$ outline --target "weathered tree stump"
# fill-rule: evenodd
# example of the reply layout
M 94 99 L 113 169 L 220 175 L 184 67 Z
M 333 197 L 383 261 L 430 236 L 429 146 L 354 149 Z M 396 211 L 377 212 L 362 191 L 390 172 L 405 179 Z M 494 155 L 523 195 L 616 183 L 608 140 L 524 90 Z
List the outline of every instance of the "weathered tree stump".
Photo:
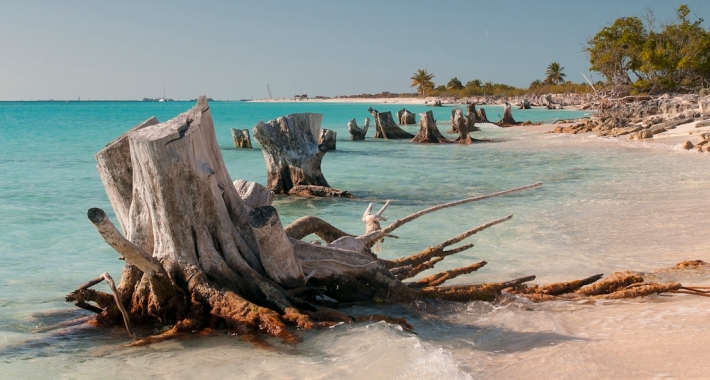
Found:
M 519 109 L 531 109 L 531 106 L 530 101 L 528 98 L 524 98 L 522 103 Z
M 336 140 L 337 134 L 335 131 L 328 129 L 321 129 L 319 140 L 319 145 L 324 147 L 327 151 L 336 151 Z
M 460 144 L 471 144 L 473 141 L 469 134 L 469 129 L 467 119 L 464 118 L 462 110 L 459 108 L 455 108 L 452 112 L 452 129 L 456 131 L 459 136 L 454 140 Z
M 322 114 L 304 113 L 284 116 L 266 123 L 260 121 L 254 128 L 254 137 L 262 147 L 267 167 L 267 188 L 278 194 L 287 194 L 292 187 L 299 185 L 310 185 L 330 187 L 321 170 L 321 161 L 327 150 L 323 145 L 319 145 L 317 140 L 320 135 Z
M 495 124 L 502 127 L 505 126 L 514 126 L 519 124 L 513 119 L 512 114 L 512 107 L 510 103 L 506 102 L 504 108 L 504 112 L 503 117 L 500 121 Z
M 372 115 L 374 120 L 376 131 L 375 138 L 392 139 L 410 139 L 415 136 L 401 129 L 394 121 L 390 111 L 380 113 L 370 107 L 368 110 Z
M 415 143 L 451 143 L 452 141 L 444 137 L 439 130 L 433 117 L 433 111 L 428 111 L 425 113 L 420 113 L 420 129 L 418 133 L 410 142 Z
M 470 103 L 466 105 L 466 121 L 469 132 L 480 131 L 480 129 L 475 124 L 478 122 L 482 122 L 476 110 L 475 103 Z
M 370 118 L 365 118 L 364 126 L 361 128 L 357 126 L 356 120 L 354 117 L 347 125 L 350 134 L 353 141 L 359 141 L 364 140 L 368 130 Z
M 490 123 L 490 122 L 487 118 L 486 112 L 484 108 L 481 108 L 477 110 L 478 122 L 485 123 Z
M 415 118 L 415 114 L 403 108 L 397 112 L 397 120 L 399 125 L 411 125 L 416 124 Z
M 233 141 L 236 148 L 241 148 L 252 149 L 252 147 L 249 130 L 247 129 L 238 129 L 230 128 Z

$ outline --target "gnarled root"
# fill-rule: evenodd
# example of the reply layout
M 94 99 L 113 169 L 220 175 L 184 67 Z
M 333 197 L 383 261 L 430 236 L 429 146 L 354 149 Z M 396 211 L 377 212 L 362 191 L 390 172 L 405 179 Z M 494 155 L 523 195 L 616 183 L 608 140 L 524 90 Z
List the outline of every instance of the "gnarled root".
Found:
M 460 275 L 470 273 L 479 269 L 486 265 L 488 263 L 486 261 L 482 261 L 468 266 L 442 272 L 438 273 L 414 282 L 408 284 L 409 287 L 414 288 L 421 288 L 433 286 L 437 286 L 443 284 L 446 280 L 452 279 Z
M 314 234 L 325 241 L 328 244 L 344 236 L 354 236 L 343 231 L 323 220 L 315 216 L 304 216 L 294 221 L 283 229 L 287 236 L 293 239 L 300 240 L 311 234 Z
M 522 283 L 534 280 L 536 276 L 529 276 L 504 282 L 485 284 L 438 287 L 428 287 L 421 290 L 423 296 L 430 298 L 441 299 L 460 302 L 468 302 L 477 300 L 484 301 L 493 301 L 498 297 L 503 289 L 520 285 Z

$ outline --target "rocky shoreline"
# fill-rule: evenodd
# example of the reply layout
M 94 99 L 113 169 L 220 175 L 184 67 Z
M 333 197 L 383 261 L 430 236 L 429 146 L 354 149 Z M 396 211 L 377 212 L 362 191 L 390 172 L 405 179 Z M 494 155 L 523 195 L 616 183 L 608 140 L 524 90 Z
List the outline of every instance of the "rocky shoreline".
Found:
M 600 136 L 620 137 L 628 135 L 631 140 L 663 139 L 672 138 L 684 149 L 694 149 L 700 152 L 710 152 L 710 96 L 701 96 L 696 94 L 674 95 L 665 94 L 659 97 L 627 97 L 619 99 L 602 99 L 591 102 L 589 107 L 579 109 L 590 109 L 595 111 L 592 117 L 578 121 L 570 125 L 557 127 L 550 133 L 568 133 L 572 134 L 589 133 L 596 133 Z

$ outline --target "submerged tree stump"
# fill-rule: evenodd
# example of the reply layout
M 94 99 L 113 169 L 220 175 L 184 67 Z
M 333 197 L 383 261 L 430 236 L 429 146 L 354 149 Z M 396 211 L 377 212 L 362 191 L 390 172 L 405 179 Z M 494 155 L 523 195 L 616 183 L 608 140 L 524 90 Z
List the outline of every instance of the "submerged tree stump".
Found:
M 415 136 L 401 129 L 394 121 L 390 111 L 384 112 L 379 112 L 370 107 L 368 110 L 372 115 L 374 120 L 376 131 L 375 138 L 392 139 L 410 139 Z
M 454 140 L 460 144 L 471 144 L 473 141 L 469 134 L 469 129 L 467 121 L 463 116 L 463 111 L 459 108 L 455 108 L 452 112 L 452 129 L 456 131 L 459 136 Z
M 323 147 L 329 151 L 336 151 L 336 140 L 337 134 L 335 131 L 328 129 L 321 129 L 319 140 L 319 146 Z
M 415 114 L 403 108 L 397 112 L 397 120 L 399 125 L 411 125 L 416 124 L 415 118 Z
M 364 140 L 368 130 L 370 118 L 365 118 L 364 126 L 361 128 L 357 126 L 356 120 L 354 117 L 347 125 L 349 132 L 351 136 L 351 140 L 356 141 L 360 141 Z
M 420 129 L 418 133 L 410 142 L 415 143 L 451 143 L 452 141 L 444 137 L 439 130 L 434 119 L 432 110 L 425 113 L 420 113 Z
M 249 130 L 247 129 L 238 129 L 230 128 L 233 141 L 236 148 L 252 149 L 252 147 Z
M 287 194 L 292 187 L 299 185 L 309 185 L 330 187 L 321 170 L 321 161 L 327 150 L 325 146 L 318 144 L 317 140 L 320 135 L 322 114 L 304 113 L 302 114 L 292 114 L 264 123 L 260 121 L 254 128 L 254 137 L 262 147 L 267 167 L 267 188 L 278 194 Z
M 531 109 L 531 107 L 530 100 L 528 98 L 524 98 L 522 103 L 520 107 L 520 109 Z
M 481 108 L 477 110 L 478 122 L 485 123 L 490 123 L 490 122 L 487 118 L 486 112 L 484 108 Z
M 512 114 L 512 107 L 510 103 L 506 102 L 504 108 L 504 112 L 503 117 L 500 121 L 496 123 L 496 125 L 501 126 L 513 126 L 519 124 L 513 119 Z
M 475 103 L 470 103 L 466 105 L 466 121 L 469 132 L 480 131 L 480 129 L 475 124 L 478 122 L 482 122 L 476 110 Z

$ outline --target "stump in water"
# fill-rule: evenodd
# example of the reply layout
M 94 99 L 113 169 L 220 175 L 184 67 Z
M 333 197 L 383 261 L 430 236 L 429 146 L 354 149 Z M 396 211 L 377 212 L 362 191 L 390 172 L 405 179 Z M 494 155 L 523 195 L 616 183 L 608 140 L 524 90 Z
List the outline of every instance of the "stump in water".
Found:
M 335 131 L 328 129 L 321 129 L 319 140 L 319 146 L 323 146 L 326 150 L 331 151 L 336 150 L 336 140 L 337 134 Z
M 463 111 L 459 108 L 455 108 L 452 112 L 452 128 L 459 136 L 454 140 L 461 144 L 470 144 L 473 142 L 469 134 L 468 124 L 466 119 L 463 116 Z
M 350 134 L 353 141 L 359 141 L 364 140 L 368 130 L 370 118 L 365 118 L 364 126 L 361 128 L 357 126 L 356 120 L 354 117 L 347 125 Z
M 519 109 L 531 109 L 531 106 L 530 101 L 528 98 L 524 98 L 522 103 Z
M 485 123 L 490 123 L 490 122 L 487 118 L 486 112 L 485 109 L 481 108 L 477 110 L 478 122 Z
M 399 125 L 411 125 L 416 124 L 415 118 L 415 114 L 403 108 L 397 112 L 397 120 Z
M 321 170 L 321 161 L 327 150 L 325 146 L 318 144 L 317 140 L 321 133 L 322 114 L 304 113 L 284 116 L 266 123 L 260 121 L 254 128 L 254 137 L 262 147 L 267 167 L 267 188 L 278 194 L 287 194 L 295 186 L 317 186 L 330 187 Z
M 506 102 L 505 104 L 503 118 L 498 122 L 495 124 L 502 127 L 507 126 L 514 126 L 519 124 L 513 119 L 512 114 L 512 107 L 510 103 Z
M 479 117 L 475 107 L 475 103 L 471 103 L 466 105 L 466 121 L 469 132 L 480 131 L 480 129 L 474 124 L 478 122 L 483 122 Z
M 432 110 L 425 113 L 420 113 L 420 129 L 418 133 L 410 142 L 415 143 L 451 143 L 452 141 L 444 137 L 439 130 L 434 119 Z
M 249 130 L 247 129 L 238 129 L 230 128 L 235 148 L 241 148 L 252 149 L 252 147 Z
M 401 129 L 394 121 L 390 111 L 380 113 L 370 107 L 368 110 L 372 115 L 374 120 L 376 131 L 375 138 L 392 139 L 410 139 L 415 136 Z

